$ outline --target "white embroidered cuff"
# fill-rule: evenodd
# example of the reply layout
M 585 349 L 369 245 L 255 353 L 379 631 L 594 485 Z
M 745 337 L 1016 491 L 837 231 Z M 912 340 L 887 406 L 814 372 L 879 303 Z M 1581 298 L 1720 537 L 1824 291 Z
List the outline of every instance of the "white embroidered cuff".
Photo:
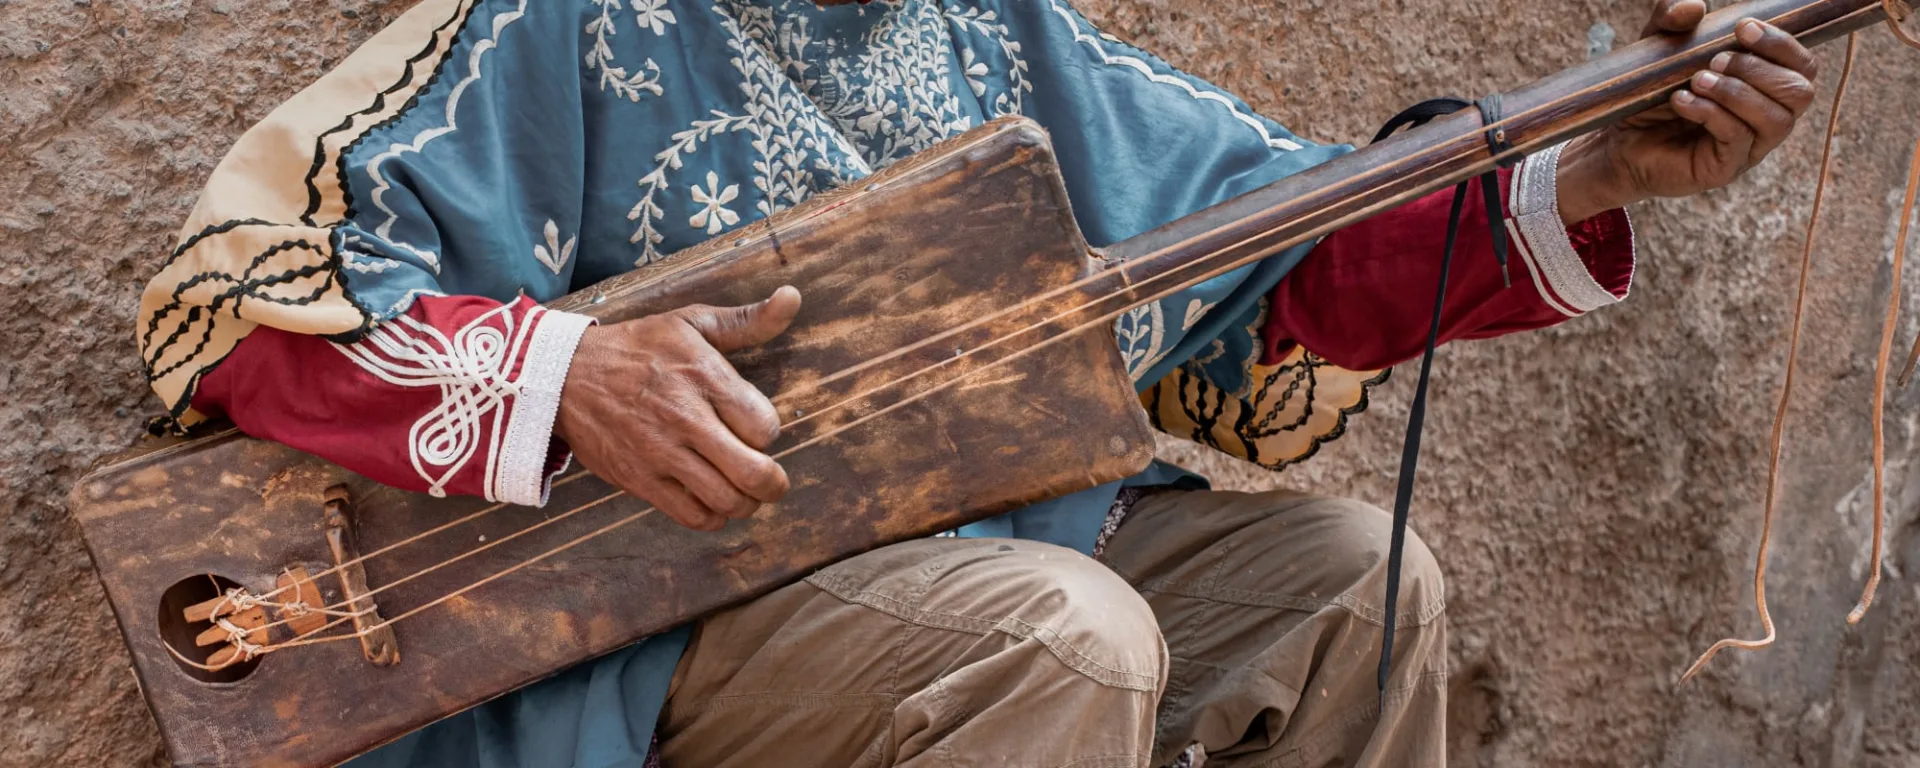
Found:
M 495 501 L 534 506 L 546 504 L 554 474 L 547 471 L 553 440 L 553 429 L 566 377 L 579 340 L 594 320 L 582 315 L 537 309 L 528 316 L 534 326 L 516 384 L 517 392 L 492 475 L 495 484 L 488 494 Z
M 1626 295 L 1616 297 L 1595 279 L 1573 245 L 1558 208 L 1557 167 L 1565 143 L 1528 157 L 1513 174 L 1509 203 L 1512 217 L 1507 224 L 1518 254 L 1525 262 L 1537 290 L 1548 304 L 1568 316 L 1575 316 L 1622 301 Z

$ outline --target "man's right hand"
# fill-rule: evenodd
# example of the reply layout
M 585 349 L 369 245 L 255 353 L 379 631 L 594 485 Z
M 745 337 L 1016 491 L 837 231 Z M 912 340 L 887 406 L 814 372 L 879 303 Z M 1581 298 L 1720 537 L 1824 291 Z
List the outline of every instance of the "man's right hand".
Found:
M 580 340 L 563 391 L 554 433 L 569 444 L 583 465 L 604 480 L 646 501 L 686 527 L 706 531 L 719 530 L 729 518 L 743 518 L 785 494 L 790 483 L 782 467 L 764 452 L 779 434 L 780 420 L 770 400 L 740 376 L 722 354 L 769 341 L 787 329 L 800 307 L 800 294 L 793 287 L 782 287 L 766 300 L 750 306 L 718 308 L 698 305 L 615 324 L 589 328 Z

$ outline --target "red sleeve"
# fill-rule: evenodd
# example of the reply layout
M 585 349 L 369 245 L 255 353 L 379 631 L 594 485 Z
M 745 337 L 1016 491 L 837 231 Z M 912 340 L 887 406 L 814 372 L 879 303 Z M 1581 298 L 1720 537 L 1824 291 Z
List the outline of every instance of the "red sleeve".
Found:
M 577 340 L 591 321 L 582 316 L 550 311 L 523 297 L 508 305 L 478 297 L 422 297 L 404 314 L 379 325 L 359 342 L 344 344 L 264 326 L 254 329 L 227 358 L 199 382 L 191 405 L 202 413 L 227 415 L 243 432 L 315 454 L 384 484 L 408 490 L 481 496 L 491 500 L 533 505 L 543 503 L 552 476 L 565 466 L 568 453 L 551 435 L 560 395 Z
M 1501 216 L 1508 236 L 1510 287 L 1505 287 L 1487 226 L 1484 197 L 1476 180 L 1467 197 L 1442 314 L 1439 341 L 1485 338 L 1549 326 L 1625 298 L 1630 286 L 1635 258 L 1631 225 L 1624 210 L 1613 210 L 1569 228 L 1560 220 L 1554 183 L 1558 154 L 1558 147 L 1499 174 L 1507 210 Z M 1449 188 L 1327 236 L 1271 293 L 1263 362 L 1274 364 L 1298 344 L 1342 368 L 1374 371 L 1411 359 L 1422 351 L 1428 334 L 1453 193 Z

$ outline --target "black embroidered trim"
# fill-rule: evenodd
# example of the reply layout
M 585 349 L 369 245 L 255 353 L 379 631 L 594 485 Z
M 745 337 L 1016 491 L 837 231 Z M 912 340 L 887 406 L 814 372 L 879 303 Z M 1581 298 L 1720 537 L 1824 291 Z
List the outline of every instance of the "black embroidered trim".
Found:
M 1246 453 L 1243 458 L 1276 473 L 1313 458 L 1324 444 L 1344 436 L 1350 416 L 1364 412 L 1370 406 L 1370 390 L 1390 380 L 1391 369 L 1383 370 L 1375 376 L 1362 381 L 1360 396 L 1354 404 L 1337 409 L 1334 426 L 1324 433 L 1312 436 L 1306 450 L 1292 458 L 1267 461 L 1260 458 L 1258 440 L 1304 427 L 1314 414 L 1314 389 L 1317 384 L 1316 368 L 1332 366 L 1325 359 L 1306 352 L 1300 362 L 1284 366 L 1266 379 L 1271 386 L 1287 371 L 1296 371 L 1295 378 L 1274 408 L 1266 410 L 1252 430 L 1245 426 L 1255 416 L 1253 404 L 1240 399 L 1243 408 L 1234 431 Z M 1170 433 L 1160 415 L 1165 388 L 1171 386 L 1182 413 L 1195 425 L 1187 439 L 1224 452 L 1234 452 L 1213 436 L 1213 428 L 1218 425 L 1228 397 L 1225 390 L 1190 372 L 1183 366 L 1148 390 L 1150 423 L 1155 429 Z M 1303 395 L 1306 399 L 1305 408 L 1293 424 L 1275 429 L 1266 427 L 1286 406 L 1300 389 L 1302 376 L 1309 379 Z M 1198 383 L 1196 394 L 1190 401 L 1183 391 L 1190 380 Z
M 375 95 L 373 102 L 367 108 L 346 115 L 340 123 L 316 137 L 313 162 L 305 178 L 309 204 L 299 219 L 310 226 L 319 226 L 313 217 L 321 206 L 321 194 L 315 181 L 326 165 L 326 140 L 331 136 L 347 130 L 358 117 L 376 113 L 384 109 L 387 96 L 396 93 L 415 80 L 417 64 L 428 59 L 439 46 L 440 36 L 450 28 L 455 29 L 445 51 L 450 54 L 457 46 L 471 16 L 480 3 L 476 0 L 469 3 L 466 10 L 437 27 L 422 50 L 407 59 L 400 80 Z M 337 179 L 345 206 L 347 220 L 353 217 L 353 200 L 344 159 L 371 133 L 385 127 L 406 114 L 418 103 L 419 94 L 430 89 L 437 81 L 445 64 L 443 60 L 435 64 L 425 82 L 394 115 L 368 128 L 340 151 L 335 162 Z
M 1298 457 L 1275 464 L 1262 465 L 1276 472 L 1311 459 L 1316 455 L 1323 445 L 1344 436 L 1348 425 L 1348 417 L 1367 411 L 1370 404 L 1370 393 L 1373 388 L 1387 383 L 1391 379 L 1392 368 L 1381 370 L 1375 377 L 1361 381 L 1361 393 L 1355 404 L 1338 409 L 1335 426 L 1321 435 L 1314 436 L 1308 449 Z
M 229 220 L 206 227 L 182 241 L 171 253 L 162 267 L 163 271 L 187 251 L 208 237 L 229 232 L 242 226 L 281 226 L 272 222 L 255 218 Z
M 343 261 L 338 243 L 331 240 L 325 247 L 302 239 L 288 239 L 257 254 L 240 276 L 213 271 L 198 273 L 175 286 L 168 304 L 153 313 L 139 342 L 146 352 L 147 381 L 154 382 L 195 361 L 211 340 L 215 317 L 231 299 L 230 313 L 238 318 L 240 304 L 248 298 L 286 305 L 310 305 L 337 286 L 350 305 L 360 310 L 361 322 L 355 330 L 333 336 L 359 340 L 373 325 L 373 316 L 359 304 L 340 272 Z M 303 180 L 309 199 L 299 221 L 310 227 L 321 227 L 314 219 L 322 201 L 316 178 L 326 165 L 326 139 L 350 128 L 358 117 L 383 111 L 387 97 L 417 80 L 419 64 L 432 57 L 444 34 L 453 30 L 445 50 L 452 53 L 478 4 L 477 0 L 435 28 L 424 48 L 406 60 L 400 79 L 375 95 L 371 105 L 349 115 L 315 139 L 314 160 Z M 432 89 L 444 68 L 444 60 L 434 65 L 426 81 L 396 114 L 370 128 L 341 151 L 336 167 L 348 218 L 353 215 L 352 192 L 347 182 L 345 158 L 368 134 L 391 124 L 418 104 L 420 93 Z M 183 240 L 161 265 L 163 270 L 208 238 L 246 226 L 283 226 L 272 222 L 251 218 L 229 220 L 207 227 Z M 277 253 L 299 247 L 320 255 L 324 261 L 256 279 L 252 273 Z M 327 276 L 320 286 L 304 297 L 278 297 L 265 294 L 262 289 L 321 274 Z M 235 284 L 204 305 L 187 305 L 181 298 L 185 291 L 211 280 L 229 280 Z M 199 369 L 188 382 L 179 401 L 168 405 L 169 414 L 177 420 L 186 410 L 201 377 L 231 354 L 232 350 Z M 161 358 L 202 322 L 194 347 L 181 360 L 165 368 L 153 370 Z M 149 347 L 164 318 L 186 307 L 188 318 L 159 344 Z
M 325 337 L 343 343 L 351 343 L 363 339 L 374 325 L 373 315 L 364 308 L 344 279 L 341 269 L 343 260 L 337 244 L 330 242 L 331 248 L 323 249 L 305 241 L 288 240 L 269 248 L 253 260 L 241 276 L 242 281 L 274 254 L 297 247 L 320 253 L 325 258 L 322 263 L 290 270 L 249 283 L 239 283 L 204 306 L 190 304 L 188 318 L 162 345 L 146 363 L 150 383 L 195 360 L 211 339 L 214 312 L 229 298 L 236 300 L 232 313 L 238 318 L 238 303 L 248 297 L 286 305 L 305 305 L 317 300 L 336 286 L 349 305 L 359 310 L 361 318 L 359 326 L 351 331 Z M 172 366 L 157 372 L 151 370 L 163 350 L 169 347 L 196 322 L 203 311 L 207 312 L 207 324 L 193 350 Z M 260 295 L 258 289 L 310 276 L 324 273 L 328 279 L 307 296 L 290 298 Z M 193 395 L 201 378 L 231 355 L 232 349 L 219 358 L 200 367 L 185 385 L 177 402 L 167 404 L 169 416 L 177 421 L 190 406 Z M 208 272 L 198 274 L 178 286 L 169 305 L 156 312 L 152 323 L 157 331 L 159 318 L 181 308 L 180 293 L 187 288 L 213 278 L 236 279 L 224 273 Z M 332 237 L 340 238 L 340 231 L 336 229 Z
M 173 433 L 184 436 L 189 435 L 191 427 L 180 422 L 185 413 L 191 406 L 192 396 L 196 392 L 201 379 L 233 354 L 238 349 L 237 345 L 218 358 L 202 367 L 192 375 L 183 390 L 183 396 L 175 403 L 167 404 L 167 413 L 163 418 L 168 421 Z M 149 430 L 153 429 L 150 423 Z
M 290 306 L 306 305 L 319 300 L 337 281 L 337 259 L 329 257 L 326 251 L 304 241 L 288 240 L 268 248 L 254 258 L 246 270 L 237 276 L 221 272 L 201 272 L 176 285 L 168 304 L 155 312 L 153 322 L 186 306 L 188 312 L 186 320 L 171 334 L 149 350 L 146 358 L 149 382 L 155 381 L 190 363 L 211 340 L 214 318 L 229 300 L 233 301 L 232 314 L 237 318 L 240 303 L 249 298 Z M 274 255 L 295 248 L 309 250 L 326 257 L 322 263 L 308 265 L 255 279 L 252 273 Z M 152 370 L 165 353 L 202 319 L 204 312 L 206 323 L 194 348 L 176 363 L 158 371 Z M 263 294 L 262 289 L 321 274 L 327 277 L 320 287 L 302 297 L 280 297 Z M 233 282 L 232 286 L 204 304 L 188 304 L 180 298 L 186 291 L 203 283 L 215 280 Z
M 1304 354 L 1300 363 L 1280 367 L 1262 383 L 1262 391 L 1275 385 L 1281 376 L 1294 369 L 1298 369 L 1281 395 L 1279 403 L 1268 411 L 1257 424 L 1248 424 L 1252 419 L 1252 408 L 1243 413 L 1241 433 L 1258 439 L 1298 429 L 1310 421 L 1314 404 L 1317 379 L 1314 372 L 1320 365 L 1316 364 L 1313 356 Z M 1307 382 L 1304 394 L 1305 402 L 1300 414 L 1292 423 L 1278 428 L 1270 428 L 1271 421 L 1282 413 L 1296 392 L 1300 392 L 1303 377 Z
M 177 262 L 181 256 L 207 238 L 226 233 L 243 226 L 281 226 L 264 220 L 248 218 L 230 220 L 206 227 L 185 239 L 169 255 L 163 262 L 159 271 L 163 272 Z M 161 312 L 156 312 L 150 320 L 148 326 L 138 342 L 144 350 L 158 329 Z M 169 304 L 168 310 L 175 308 L 174 304 Z M 174 297 L 177 303 L 178 295 L 177 291 Z

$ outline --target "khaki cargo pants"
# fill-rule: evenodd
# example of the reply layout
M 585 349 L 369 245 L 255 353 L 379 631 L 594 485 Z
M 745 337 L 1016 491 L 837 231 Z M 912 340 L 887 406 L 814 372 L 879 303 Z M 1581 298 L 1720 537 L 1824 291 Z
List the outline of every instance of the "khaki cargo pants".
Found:
M 1294 494 L 1162 491 L 1138 500 L 1097 561 L 1067 549 L 1017 540 L 933 538 L 888 547 L 836 564 L 805 581 L 704 621 L 678 668 L 659 734 L 667 768 L 755 768 L 819 766 L 1004 766 L 1046 768 L 1141 768 L 1170 765 L 1193 745 L 1205 766 L 1436 766 L 1444 763 L 1445 649 L 1442 584 L 1433 556 L 1415 537 L 1407 543 L 1389 699 L 1382 718 L 1375 688 L 1390 521 L 1383 511 L 1358 502 Z

